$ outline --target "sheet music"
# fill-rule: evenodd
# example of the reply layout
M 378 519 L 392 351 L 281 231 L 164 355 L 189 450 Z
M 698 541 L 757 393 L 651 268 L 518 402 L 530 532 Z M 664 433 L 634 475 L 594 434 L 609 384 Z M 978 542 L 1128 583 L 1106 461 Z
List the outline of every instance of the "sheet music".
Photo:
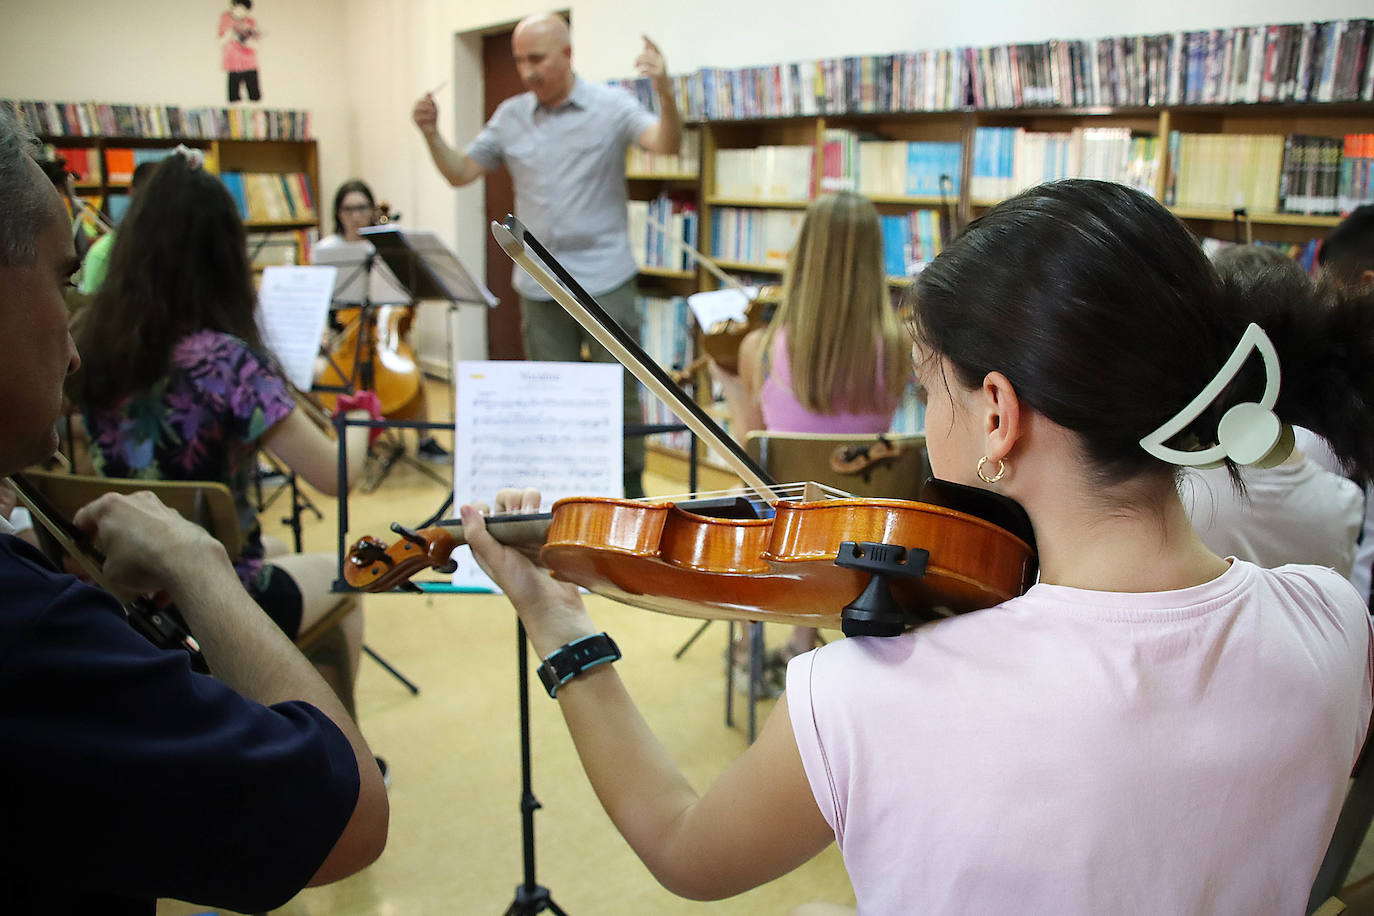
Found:
M 395 276 L 385 261 L 377 255 L 373 245 L 366 241 L 350 242 L 339 240 L 326 244 L 316 245 L 312 251 L 312 259 L 316 265 L 333 265 L 339 269 L 332 296 L 336 306 L 361 303 L 365 299 L 372 305 L 409 304 L 413 298 Z M 369 258 L 371 262 L 370 274 L 368 268 Z
M 542 511 L 547 511 L 557 499 L 573 496 L 619 496 L 623 494 L 623 370 L 618 364 L 492 361 L 457 364 L 454 498 L 455 506 L 475 502 L 494 503 L 496 492 L 503 487 L 538 487 L 543 495 Z M 457 586 L 496 588 L 479 569 L 465 546 L 454 553 L 459 565 L 452 582 Z
M 717 323 L 731 319 L 742 322 L 747 320 L 746 310 L 752 296 L 757 294 L 757 287 L 747 287 L 748 297 L 738 289 L 726 287 L 718 290 L 700 292 L 687 296 L 687 303 L 702 330 L 708 330 Z
M 281 364 L 288 379 L 299 389 L 308 391 L 313 381 L 315 360 L 319 352 L 337 272 L 333 266 L 268 266 L 263 271 L 258 296 L 258 323 L 266 344 Z

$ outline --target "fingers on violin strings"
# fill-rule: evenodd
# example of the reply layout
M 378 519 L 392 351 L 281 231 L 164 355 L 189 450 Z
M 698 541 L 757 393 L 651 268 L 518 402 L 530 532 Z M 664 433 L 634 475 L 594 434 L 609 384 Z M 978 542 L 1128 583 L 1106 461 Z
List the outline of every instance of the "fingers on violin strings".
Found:
M 541 501 L 541 493 L 537 488 L 527 487 L 521 493 L 521 499 L 518 511 L 527 514 L 539 512 Z
M 481 516 L 489 516 L 491 513 L 491 508 L 486 502 L 476 502 L 469 505 Z

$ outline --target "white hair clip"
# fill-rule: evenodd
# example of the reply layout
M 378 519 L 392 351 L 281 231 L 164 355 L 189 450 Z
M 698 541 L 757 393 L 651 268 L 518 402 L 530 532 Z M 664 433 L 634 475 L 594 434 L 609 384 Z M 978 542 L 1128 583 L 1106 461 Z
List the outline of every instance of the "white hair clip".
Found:
M 203 150 L 188 147 L 183 144 L 179 144 L 171 151 L 175 154 L 182 156 L 186 161 L 188 166 L 194 170 L 199 170 L 204 167 L 205 157 Z
M 1268 467 L 1281 463 L 1292 452 L 1293 438 L 1291 427 L 1281 421 L 1273 411 L 1280 388 L 1280 370 L 1277 353 L 1271 341 L 1260 326 L 1250 323 L 1235 349 L 1216 375 L 1188 405 L 1158 428 L 1141 439 L 1139 444 L 1153 456 L 1176 465 L 1199 467 L 1216 466 L 1228 457 L 1237 464 Z M 1176 435 L 1192 423 L 1238 374 L 1252 350 L 1256 350 L 1262 357 L 1265 370 L 1265 389 L 1259 401 L 1239 403 L 1227 410 L 1218 425 L 1216 445 L 1199 450 L 1185 451 L 1165 446 L 1164 442 Z

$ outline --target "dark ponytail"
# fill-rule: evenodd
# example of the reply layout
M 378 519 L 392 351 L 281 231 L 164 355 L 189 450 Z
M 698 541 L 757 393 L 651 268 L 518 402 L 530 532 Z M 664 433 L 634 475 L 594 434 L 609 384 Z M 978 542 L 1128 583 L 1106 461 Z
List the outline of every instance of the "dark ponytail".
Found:
M 1354 302 L 1335 304 L 1325 292 L 1290 295 L 1276 286 L 1261 296 L 1243 284 L 1221 282 L 1190 232 L 1149 195 L 1108 181 L 1068 180 L 1040 185 L 1011 198 L 972 223 L 921 275 L 914 289 L 917 340 L 927 349 L 945 356 L 964 387 L 976 387 L 991 370 L 1005 373 L 1023 402 L 1057 424 L 1077 433 L 1103 484 L 1117 483 L 1169 467 L 1143 450 L 1138 441 L 1179 412 L 1215 376 L 1252 320 L 1267 331 L 1279 354 L 1283 380 L 1276 414 L 1328 438 L 1338 456 L 1360 477 L 1374 469 L 1374 399 L 1374 337 L 1370 309 Z M 1259 398 L 1265 381 L 1257 356 L 1209 408 L 1168 444 L 1183 449 L 1213 445 L 1221 416 L 1234 404 Z

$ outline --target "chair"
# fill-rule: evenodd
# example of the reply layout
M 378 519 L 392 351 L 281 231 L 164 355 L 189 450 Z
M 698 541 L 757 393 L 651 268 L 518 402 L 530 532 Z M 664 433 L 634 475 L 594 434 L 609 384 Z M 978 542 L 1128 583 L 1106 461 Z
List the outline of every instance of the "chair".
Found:
M 746 437 L 745 450 L 774 481 L 790 483 L 810 481 L 832 487 L 857 496 L 915 500 L 930 472 L 923 434 L 895 434 L 871 435 L 753 431 Z M 749 624 L 748 636 L 750 667 L 748 691 L 749 739 L 753 741 L 756 731 L 756 705 L 763 668 L 762 623 Z M 732 664 L 727 667 L 726 720 L 728 726 L 733 726 Z M 734 624 L 732 620 L 729 625 L 729 647 L 734 645 Z
M 925 435 L 919 434 L 860 435 L 755 431 L 748 434 L 745 444 L 746 452 L 775 480 L 782 482 L 811 481 L 833 487 L 858 496 L 916 500 L 930 471 L 925 449 Z M 896 452 L 889 457 L 879 459 L 862 470 L 841 471 L 831 464 L 837 450 L 856 454 L 865 449 L 872 449 L 875 455 L 881 452 Z
M 153 492 L 166 504 L 184 517 L 209 531 L 224 547 L 231 561 L 237 559 L 242 549 L 237 509 L 231 491 L 222 483 L 206 481 L 169 481 L 98 477 L 29 468 L 24 474 L 42 493 L 56 510 L 70 517 L 80 508 L 105 493 L 131 493 L 145 490 Z M 308 649 L 337 624 L 347 611 L 347 604 L 341 601 L 339 606 L 324 616 L 307 630 L 298 634 L 294 644 L 303 651 Z M 61 549 L 38 525 L 36 529 L 45 552 L 50 558 L 60 562 Z

